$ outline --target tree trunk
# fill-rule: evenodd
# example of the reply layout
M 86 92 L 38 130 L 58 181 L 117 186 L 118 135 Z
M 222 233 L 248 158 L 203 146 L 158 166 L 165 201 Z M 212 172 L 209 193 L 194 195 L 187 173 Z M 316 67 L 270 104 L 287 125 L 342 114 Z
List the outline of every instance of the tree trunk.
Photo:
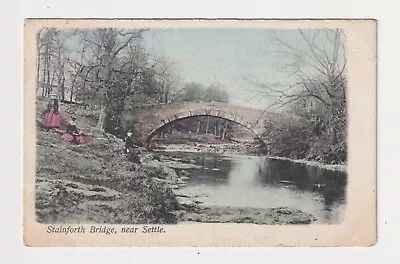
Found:
M 37 60 L 36 83 L 36 97 L 38 92 L 38 91 L 40 87 L 40 66 L 41 62 L 40 49 L 40 34 L 38 38 L 37 49 Z
M 70 93 L 70 97 L 69 102 L 72 103 L 73 99 L 73 97 L 74 89 L 77 77 L 82 74 L 84 67 L 81 67 L 81 68 L 75 75 L 71 84 Z
M 104 126 L 106 114 L 105 111 L 106 110 L 104 106 L 101 106 L 100 112 L 99 115 L 99 119 L 97 125 L 96 124 L 96 129 L 102 132 L 104 132 Z
M 61 100 L 65 99 L 64 98 L 64 92 L 62 88 L 62 82 L 64 77 L 63 68 L 61 61 L 61 49 L 60 45 L 58 45 L 58 49 L 57 66 L 57 70 L 58 74 L 57 75 L 58 79 L 57 80 L 57 93 L 59 97 L 61 94 Z
M 201 117 L 197 117 L 199 118 L 198 121 L 197 132 L 195 133 L 199 134 L 201 125 Z
M 46 92 L 45 96 L 47 97 L 49 95 L 50 91 L 50 80 L 51 82 L 50 73 L 50 65 L 49 54 L 47 54 L 47 65 L 46 63 L 47 71 L 47 77 L 46 88 Z
M 61 100 L 64 101 L 65 99 L 65 76 L 63 76 L 61 84 Z
M 209 124 L 209 119 L 210 119 L 208 115 L 207 119 L 206 130 L 206 134 L 205 132 L 206 136 L 208 134 Z
M 224 129 L 223 131 L 221 140 L 224 140 L 225 139 L 225 135 L 227 127 L 227 125 L 228 121 L 226 119 Z
M 46 96 L 45 95 L 45 91 L 46 77 L 46 56 L 44 59 L 43 75 L 42 92 L 42 97 Z
M 82 89 L 83 97 L 83 101 L 85 106 L 84 108 L 86 111 L 87 107 L 87 100 L 86 100 L 87 98 L 85 94 L 86 92 L 86 81 L 88 76 L 90 72 L 90 68 L 87 72 L 83 81 Z
M 71 104 L 73 99 L 74 85 L 72 85 L 70 91 L 70 96 L 69 101 Z
M 61 88 L 62 79 L 61 72 L 58 72 L 57 77 L 57 94 L 59 98 L 62 97 L 62 86 Z
M 47 95 L 49 96 L 52 92 L 53 94 L 53 85 L 55 77 L 56 72 L 53 72 L 53 73 L 50 83 L 49 90 Z
M 101 102 L 101 110 L 96 128 L 99 130 L 104 131 L 104 123 L 105 125 L 107 103 L 108 91 L 110 83 L 112 66 L 112 51 L 115 45 L 115 36 L 113 36 L 113 29 L 107 29 L 107 34 L 108 32 L 110 38 L 107 43 L 103 56 L 104 68 L 104 75 L 102 91 Z

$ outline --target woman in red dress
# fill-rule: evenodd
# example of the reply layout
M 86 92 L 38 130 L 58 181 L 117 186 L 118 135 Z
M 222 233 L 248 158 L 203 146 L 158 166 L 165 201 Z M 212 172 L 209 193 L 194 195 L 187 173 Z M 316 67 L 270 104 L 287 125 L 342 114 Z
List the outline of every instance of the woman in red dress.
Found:
M 45 130 L 48 131 L 51 129 L 62 130 L 66 129 L 65 128 L 65 121 L 61 114 L 59 113 L 58 108 L 58 99 L 54 96 L 52 96 L 49 101 L 47 108 L 47 112 L 45 116 L 44 125 Z

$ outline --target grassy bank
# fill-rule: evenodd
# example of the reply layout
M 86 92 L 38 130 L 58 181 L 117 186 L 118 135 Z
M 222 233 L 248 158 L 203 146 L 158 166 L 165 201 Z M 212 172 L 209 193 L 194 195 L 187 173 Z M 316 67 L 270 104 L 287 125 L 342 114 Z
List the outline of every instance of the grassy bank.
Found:
M 170 188 L 161 182 L 153 178 L 162 176 L 162 171 L 128 162 L 122 153 L 123 146 L 121 141 L 114 139 L 97 139 L 92 143 L 84 145 L 74 145 L 63 141 L 58 133 L 37 131 L 36 212 L 38 221 L 44 223 L 64 222 L 95 223 L 124 223 L 128 224 L 143 223 L 177 223 L 177 218 L 170 212 L 179 209 L 179 205 Z

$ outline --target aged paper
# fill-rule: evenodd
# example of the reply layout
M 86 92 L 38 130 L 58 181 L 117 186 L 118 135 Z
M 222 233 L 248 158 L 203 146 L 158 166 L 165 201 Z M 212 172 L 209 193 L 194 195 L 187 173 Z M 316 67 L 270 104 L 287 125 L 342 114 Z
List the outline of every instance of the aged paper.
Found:
M 28 19 L 24 27 L 24 235 L 26 246 L 147 246 L 200 247 L 319 246 L 371 246 L 376 241 L 376 22 L 371 20 L 98 20 Z M 287 157 L 276 152 L 279 147 L 272 129 L 283 121 L 293 124 L 318 124 L 302 139 L 315 145 L 310 149 Z M 240 152 L 244 131 L 250 131 L 256 140 L 261 138 L 263 151 L 254 154 Z M 300 113 L 309 109 L 306 119 L 287 117 L 287 113 Z M 186 97 L 191 89 L 203 92 L 201 99 Z M 214 99 L 226 96 L 214 92 L 225 90 L 229 101 Z M 324 135 L 328 137 L 322 145 L 316 145 Z M 167 140 L 180 143 L 163 146 Z M 348 129 L 336 129 L 343 122 Z M 339 143 L 346 134 L 345 147 Z M 192 144 L 193 137 L 202 142 Z M 322 81 L 314 76 L 329 77 Z M 209 100 L 204 98 L 206 94 L 214 96 Z M 215 152 L 204 157 L 201 153 Z M 182 144 L 180 138 L 190 139 Z M 132 136 L 135 142 L 128 146 Z M 330 110 L 332 115 L 324 118 Z

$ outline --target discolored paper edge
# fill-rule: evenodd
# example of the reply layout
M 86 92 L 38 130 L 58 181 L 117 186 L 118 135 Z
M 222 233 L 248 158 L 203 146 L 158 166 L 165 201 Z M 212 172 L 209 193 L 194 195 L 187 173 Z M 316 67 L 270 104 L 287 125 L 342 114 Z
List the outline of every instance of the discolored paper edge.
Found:
M 23 177 L 23 238 L 26 246 L 103 246 L 190 247 L 252 247 L 275 246 L 370 246 L 376 242 L 376 52 L 377 45 L 376 21 L 372 20 L 194 20 L 118 20 L 80 19 L 27 19 L 24 24 L 24 108 L 23 137 L 24 150 Z M 35 119 L 35 100 L 36 34 L 42 27 L 63 28 L 95 28 L 100 27 L 133 28 L 217 28 L 227 27 L 291 29 L 304 28 L 342 28 L 346 36 L 346 47 L 348 82 L 348 168 L 347 203 L 344 221 L 336 225 L 288 225 L 276 226 L 245 224 L 210 224 L 206 223 L 174 225 L 162 225 L 167 232 L 160 234 L 125 234 L 119 233 L 115 235 L 95 234 L 50 234 L 46 232 L 48 225 L 36 222 L 35 217 L 36 128 Z M 106 225 L 119 228 L 123 225 Z M 133 225 L 139 228 L 144 225 Z

